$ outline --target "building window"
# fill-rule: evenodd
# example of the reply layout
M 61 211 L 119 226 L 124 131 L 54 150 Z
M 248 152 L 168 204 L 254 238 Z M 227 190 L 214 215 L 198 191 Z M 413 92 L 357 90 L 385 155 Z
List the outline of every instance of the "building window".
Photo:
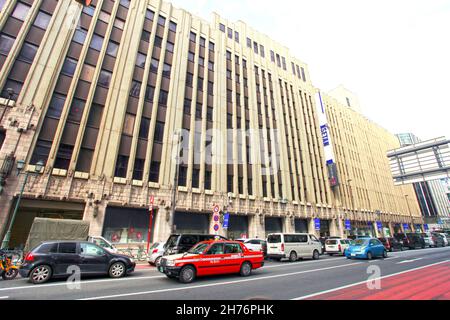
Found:
M 257 55 L 259 52 L 259 50 L 258 45 L 255 41 L 253 44 L 254 48 L 254 51 Z
M 9 54 L 9 52 L 13 45 L 15 41 L 15 39 L 4 34 L 1 34 L 0 37 L 0 53 L 7 55 Z
M 164 132 L 164 123 L 159 121 L 156 122 L 156 123 L 154 139 L 155 142 L 161 143 L 163 142 Z
M 237 31 L 235 31 L 235 41 L 239 43 L 240 40 L 239 36 L 239 32 Z
M 130 92 L 130 96 L 139 98 L 141 87 L 141 83 L 137 81 L 133 81 L 132 84 L 131 90 Z
M 109 41 L 109 42 L 106 53 L 111 56 L 114 57 L 116 57 L 118 52 L 119 44 L 113 41 Z
M 195 54 L 193 52 L 189 52 L 188 55 L 188 59 L 190 62 L 194 62 L 195 58 Z
M 195 44 L 196 40 L 196 34 L 194 32 L 190 32 L 190 41 L 194 42 Z
M 42 29 L 47 29 L 51 19 L 51 15 L 48 14 L 41 11 L 40 10 L 34 22 L 34 25 Z
M 233 39 L 233 30 L 230 28 L 228 28 L 227 32 L 228 30 L 228 38 Z
M 193 74 L 189 72 L 187 72 L 186 81 L 186 86 L 191 87 L 193 86 Z
M 163 39 L 161 37 L 157 36 L 155 36 L 155 40 L 154 45 L 157 47 L 161 48 L 162 46 Z
M 143 68 L 145 67 L 146 59 L 146 55 L 143 54 L 138 52 L 136 60 L 136 66 L 141 67 L 139 68 Z
M 170 78 L 171 74 L 171 65 L 170 65 L 166 63 L 164 63 L 163 68 L 163 77 Z
M 146 139 L 148 139 L 150 124 L 150 119 L 148 118 L 143 117 L 141 120 L 140 130 L 139 134 L 139 138 Z
M 169 26 L 169 30 L 175 32 L 176 32 L 177 26 L 177 24 L 175 22 L 171 21 L 170 20 Z
M 155 91 L 155 87 L 151 86 L 147 86 L 145 97 L 145 100 L 151 102 L 153 102 L 154 95 Z
M 129 158 L 128 156 L 120 155 L 119 155 L 117 160 L 115 173 L 115 177 L 125 178 L 126 177 L 127 169 Z
M 20 2 L 18 2 L 11 16 L 22 21 L 26 21 L 25 20 L 31 7 Z
M 170 42 L 167 42 L 166 46 L 166 50 L 169 52 L 173 53 L 174 51 L 174 44 Z
M 191 106 L 192 100 L 186 98 L 184 101 L 184 114 L 189 115 L 191 114 Z
M 250 48 L 252 47 L 252 40 L 249 38 L 247 38 L 247 47 Z
M 48 109 L 47 114 L 48 117 L 57 118 L 59 119 L 61 115 L 65 103 L 66 97 L 66 96 L 55 93 L 53 96 Z
M 209 49 L 210 51 L 214 51 L 215 49 L 215 44 L 213 42 L 209 42 Z
M 95 49 L 93 50 L 101 51 L 102 46 L 104 38 L 94 33 L 91 41 L 90 48 Z
M 152 58 L 151 63 L 150 69 L 152 71 L 150 72 L 157 73 L 159 64 L 159 60 Z
M 160 164 L 160 162 L 158 162 L 152 161 L 150 169 L 150 173 L 149 178 L 150 182 L 154 182 L 155 183 L 159 182 Z
M 112 75 L 112 73 L 108 71 L 104 70 L 102 70 L 99 77 L 98 82 L 99 85 L 109 88 Z
M 178 181 L 178 185 L 181 186 L 186 186 L 187 182 L 187 172 L 188 168 L 185 166 L 180 166 L 179 168 Z
M 87 32 L 85 30 L 81 29 L 77 29 L 74 34 L 73 39 L 73 41 L 82 45 L 83 45 L 87 35 Z
M 77 64 L 77 61 L 73 59 L 69 58 L 66 58 L 62 68 L 61 73 L 64 74 L 68 76 L 73 76 L 75 72 Z
M 148 20 L 152 20 L 153 22 L 154 18 L 154 12 L 148 9 L 147 9 L 146 13 L 146 17 Z
M 225 32 L 225 25 L 220 23 L 219 26 L 220 31 Z
M 211 190 L 211 184 L 212 178 L 211 180 L 212 174 L 210 171 L 205 171 L 205 180 L 204 185 L 205 183 L 205 189 L 207 190 Z
M 159 25 L 163 27 L 165 26 L 166 19 L 162 16 L 159 16 L 158 21 L 158 25 Z
M 169 95 L 168 91 L 162 90 L 160 91 L 159 100 L 159 105 L 162 106 L 167 106 L 168 100 L 168 95 Z

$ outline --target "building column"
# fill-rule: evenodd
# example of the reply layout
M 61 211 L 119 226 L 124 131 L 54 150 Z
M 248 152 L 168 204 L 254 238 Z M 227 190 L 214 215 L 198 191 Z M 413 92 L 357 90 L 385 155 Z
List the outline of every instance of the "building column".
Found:
M 338 235 L 342 238 L 346 238 L 343 225 L 343 220 L 339 219 L 336 220 L 338 231 Z
M 295 220 L 289 216 L 285 216 L 287 217 L 282 217 L 284 226 L 284 232 L 287 233 L 295 233 Z
M 380 233 L 380 231 L 378 229 L 377 222 L 375 221 L 372 222 L 373 226 L 372 227 L 374 231 L 376 239 L 377 238 L 378 238 L 382 236 Z
M 249 217 L 249 238 L 255 238 L 257 237 L 261 239 L 265 239 L 266 235 L 265 234 L 264 219 L 263 215 L 262 217 L 258 215 L 252 215 L 250 216 Z M 261 224 L 261 220 L 262 218 L 262 222 Z
M 102 202 L 99 204 L 90 204 L 88 201 L 85 206 L 85 212 L 84 210 L 83 221 L 90 221 L 89 236 L 102 236 L 103 232 L 103 227 L 107 208 L 108 204 L 106 202 Z
M 392 222 L 389 222 L 389 227 L 392 238 L 393 237 L 395 233 L 394 226 L 393 228 Z
M 333 220 L 330 220 L 330 236 L 337 236 L 342 237 L 342 235 L 337 225 L 338 220 L 334 219 L 331 219 Z
M 169 210 L 162 206 L 161 205 L 158 209 L 156 214 L 154 218 L 155 218 L 155 223 L 153 232 L 154 232 L 153 238 L 154 242 L 166 242 L 169 237 L 171 233 L 169 222 L 167 218 L 169 213 L 170 213 Z
M 310 234 L 313 234 L 316 235 L 319 239 L 320 235 L 320 231 L 315 230 L 315 227 L 314 218 L 310 218 L 309 220 L 309 224 L 308 229 L 310 230 L 308 230 Z

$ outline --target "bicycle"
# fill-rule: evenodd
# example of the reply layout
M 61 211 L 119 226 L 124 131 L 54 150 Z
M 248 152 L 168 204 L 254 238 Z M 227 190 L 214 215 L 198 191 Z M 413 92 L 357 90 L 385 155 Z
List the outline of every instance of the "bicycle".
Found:
M 141 246 L 138 249 L 138 250 L 136 258 L 139 261 L 146 261 L 148 258 L 148 254 L 146 250 Z

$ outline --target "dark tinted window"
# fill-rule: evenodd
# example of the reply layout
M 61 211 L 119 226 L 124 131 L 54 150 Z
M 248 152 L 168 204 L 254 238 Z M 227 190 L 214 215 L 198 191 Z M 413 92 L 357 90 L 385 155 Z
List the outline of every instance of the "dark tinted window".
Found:
M 236 243 L 228 243 L 230 244 L 225 244 L 224 254 L 231 254 L 242 253 L 242 249 L 240 245 Z
M 209 255 L 217 255 L 224 254 L 224 247 L 223 243 L 219 243 L 217 244 L 213 244 L 210 248 L 207 253 Z
M 184 235 L 186 236 L 182 236 L 179 243 L 181 245 L 196 245 L 194 244 L 198 243 L 198 237 L 193 235 Z
M 35 251 L 42 254 L 52 253 L 56 253 L 58 249 L 58 244 L 56 243 L 45 243 L 47 244 L 43 244 Z
M 58 252 L 60 253 L 67 254 L 76 254 L 76 243 L 60 243 Z
M 268 238 L 268 243 L 281 243 L 281 235 L 270 235 Z

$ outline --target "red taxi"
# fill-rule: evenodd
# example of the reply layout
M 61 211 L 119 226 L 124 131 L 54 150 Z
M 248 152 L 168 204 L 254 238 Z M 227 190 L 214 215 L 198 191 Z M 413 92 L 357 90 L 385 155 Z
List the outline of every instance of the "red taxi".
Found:
M 234 241 L 207 241 L 199 243 L 186 253 L 163 257 L 160 262 L 159 271 L 165 274 L 170 278 L 178 278 L 181 283 L 190 283 L 197 277 L 212 275 L 227 274 L 231 274 L 235 273 L 245 277 L 250 275 L 252 270 L 260 268 L 264 265 L 264 257 L 262 252 L 250 251 L 244 244 Z

